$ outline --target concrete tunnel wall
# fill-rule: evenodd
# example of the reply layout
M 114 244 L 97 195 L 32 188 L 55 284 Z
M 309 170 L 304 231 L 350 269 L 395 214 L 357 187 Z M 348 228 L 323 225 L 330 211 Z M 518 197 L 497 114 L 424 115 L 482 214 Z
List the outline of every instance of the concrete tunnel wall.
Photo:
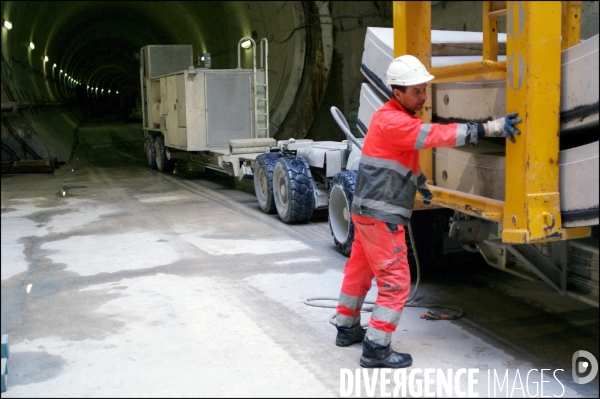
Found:
M 269 41 L 269 91 L 271 110 L 271 135 L 278 139 L 293 137 L 320 140 L 343 140 L 344 136 L 330 116 L 329 107 L 336 105 L 351 122 L 359 106 L 360 83 L 365 80 L 359 70 L 367 26 L 392 27 L 392 1 L 358 2 L 337 1 L 327 2 L 137 2 L 115 1 L 93 2 L 47 2 L 3 1 L 1 5 L 3 19 L 12 22 L 12 29 L 2 28 L 2 139 L 10 144 L 22 155 L 26 146 L 43 158 L 57 157 L 59 161 L 67 162 L 76 143 L 76 128 L 84 119 L 118 111 L 125 116 L 135 107 L 135 100 L 139 95 L 139 70 L 135 55 L 141 47 L 150 44 L 192 44 L 194 49 L 194 65 L 199 66 L 198 53 L 211 52 L 214 68 L 235 68 L 237 64 L 236 46 L 241 36 L 251 36 L 258 40 L 266 37 Z M 433 1 L 432 6 L 432 29 L 481 31 L 481 2 Z M 598 2 L 585 0 L 582 4 L 582 40 L 598 33 Z M 103 87 L 105 91 L 91 94 L 85 101 L 76 101 L 88 87 Z M 251 51 L 243 51 L 243 67 L 251 67 Z M 66 78 L 64 72 L 80 82 L 80 86 Z M 2 162 L 11 155 L 2 151 Z M 29 42 L 34 42 L 35 49 L 29 48 Z M 501 18 L 500 31 L 505 29 Z M 22 106 L 11 113 L 17 104 Z
M 85 117 L 106 113 L 106 108 L 130 110 L 135 107 L 135 98 L 139 96 L 139 67 L 135 55 L 141 47 L 150 44 L 192 44 L 194 51 L 194 66 L 203 66 L 198 56 L 209 51 L 214 69 L 228 69 L 237 67 L 237 43 L 242 36 L 252 37 L 257 41 L 265 37 L 269 40 L 269 92 L 271 111 L 271 133 L 283 137 L 304 137 L 313 121 L 327 86 L 332 52 L 331 21 L 327 2 L 46 2 L 2 2 L 2 16 L 12 24 L 12 29 L 2 28 L 2 85 L 3 131 L 11 129 L 43 157 L 54 157 L 67 162 L 76 139 L 74 130 Z M 252 50 L 242 50 L 242 68 L 252 67 Z M 5 111 L 14 110 L 15 106 L 19 106 L 11 122 Z

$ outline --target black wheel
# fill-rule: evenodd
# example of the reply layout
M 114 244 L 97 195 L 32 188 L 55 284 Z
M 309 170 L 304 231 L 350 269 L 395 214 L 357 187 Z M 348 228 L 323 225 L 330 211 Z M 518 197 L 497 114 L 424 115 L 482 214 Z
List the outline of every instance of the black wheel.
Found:
M 334 238 L 334 242 L 341 253 L 346 256 L 350 256 L 352 246 L 354 239 L 354 225 L 351 218 L 351 207 L 355 188 L 357 171 L 352 170 L 348 170 L 337 173 L 330 182 L 329 209 L 328 213 L 330 230 Z
M 162 135 L 157 135 L 154 142 L 155 144 L 155 153 L 156 167 L 160 172 L 167 173 L 171 173 L 174 169 L 174 163 L 172 160 L 168 160 L 166 154 L 166 148 L 164 144 L 164 139 Z
M 307 222 L 312 215 L 314 207 L 314 188 L 311 171 L 307 162 L 304 157 L 288 156 L 279 158 L 276 162 L 273 173 L 273 190 L 275 203 L 278 215 L 284 223 L 294 223 Z
M 156 169 L 156 161 L 155 140 L 155 136 L 150 134 L 149 133 L 146 137 L 144 144 L 145 151 L 147 155 L 147 157 L 148 163 L 150 168 L 154 170 Z
M 273 191 L 273 173 L 276 161 L 283 156 L 280 152 L 273 153 L 263 154 L 256 157 L 254 165 L 254 183 L 255 193 L 261 210 L 268 214 L 272 214 L 276 213 L 276 209 Z

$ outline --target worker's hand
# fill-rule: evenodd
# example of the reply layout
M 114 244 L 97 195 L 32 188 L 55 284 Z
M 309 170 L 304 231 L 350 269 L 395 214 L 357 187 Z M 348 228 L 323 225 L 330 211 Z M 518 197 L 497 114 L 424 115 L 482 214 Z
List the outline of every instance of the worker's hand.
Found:
M 433 197 L 433 195 L 431 192 L 428 188 L 426 184 L 417 187 L 417 191 L 424 197 L 423 203 L 426 205 L 430 205 L 430 201 Z
M 520 131 L 512 126 L 523 121 L 521 118 L 517 118 L 518 112 L 512 112 L 505 117 L 494 120 L 487 123 L 488 127 L 488 131 L 486 136 L 491 137 L 505 137 L 509 139 L 512 143 L 517 143 L 513 135 L 521 135 Z

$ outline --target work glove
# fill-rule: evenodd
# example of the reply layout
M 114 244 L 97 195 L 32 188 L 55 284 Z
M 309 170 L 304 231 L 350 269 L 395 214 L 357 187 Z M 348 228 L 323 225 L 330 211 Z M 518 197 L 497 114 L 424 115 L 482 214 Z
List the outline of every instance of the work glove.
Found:
M 512 143 L 517 143 L 513 135 L 521 135 L 520 131 L 512 126 L 523 121 L 521 118 L 517 118 L 518 112 L 512 112 L 505 117 L 494 120 L 488 122 L 488 128 L 487 137 L 505 137 L 509 139 Z
M 426 205 L 430 205 L 430 201 L 433 197 L 433 195 L 431 192 L 428 188 L 427 184 L 424 183 L 423 185 L 417 187 L 417 191 L 424 197 L 423 203 Z

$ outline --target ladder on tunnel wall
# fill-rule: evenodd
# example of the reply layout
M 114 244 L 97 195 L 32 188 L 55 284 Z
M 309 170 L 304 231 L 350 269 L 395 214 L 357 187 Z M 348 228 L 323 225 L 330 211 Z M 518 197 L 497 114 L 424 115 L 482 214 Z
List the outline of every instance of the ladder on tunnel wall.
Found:
M 268 85 L 268 42 L 266 38 L 262 38 L 260 44 L 260 50 L 261 54 L 260 59 L 260 68 L 258 76 L 258 81 L 256 85 L 255 93 L 256 127 L 256 137 L 267 138 L 269 137 L 269 108 Z
M 242 37 L 238 43 L 238 69 L 241 69 L 241 59 L 240 50 L 243 46 L 241 44 L 248 41 L 252 44 L 253 58 L 253 90 L 254 112 L 254 138 L 269 138 L 269 107 L 268 84 L 268 40 L 264 37 L 260 42 L 260 66 L 257 70 L 256 61 L 256 43 L 251 37 Z
M 581 2 L 483 1 L 483 60 L 463 64 L 431 68 L 431 1 L 395 1 L 393 5 L 394 57 L 410 54 L 418 58 L 435 77 L 431 84 L 506 79 L 507 112 L 518 111 L 523 121 L 518 127 L 522 133 L 515 144 L 509 143 L 506 148 L 506 191 L 505 202 L 437 187 L 430 181 L 432 190 L 437 198 L 436 204 L 503 224 L 502 243 L 521 244 L 555 241 L 590 236 L 591 227 L 562 228 L 559 187 L 559 135 L 545 132 L 559 132 L 560 80 L 560 64 L 561 50 L 579 43 Z M 507 17 L 507 62 L 498 62 L 498 16 Z M 433 176 L 433 155 L 430 149 L 420 151 L 421 169 L 426 176 Z M 432 118 L 432 90 L 427 86 L 427 101 L 419 115 L 428 124 Z

